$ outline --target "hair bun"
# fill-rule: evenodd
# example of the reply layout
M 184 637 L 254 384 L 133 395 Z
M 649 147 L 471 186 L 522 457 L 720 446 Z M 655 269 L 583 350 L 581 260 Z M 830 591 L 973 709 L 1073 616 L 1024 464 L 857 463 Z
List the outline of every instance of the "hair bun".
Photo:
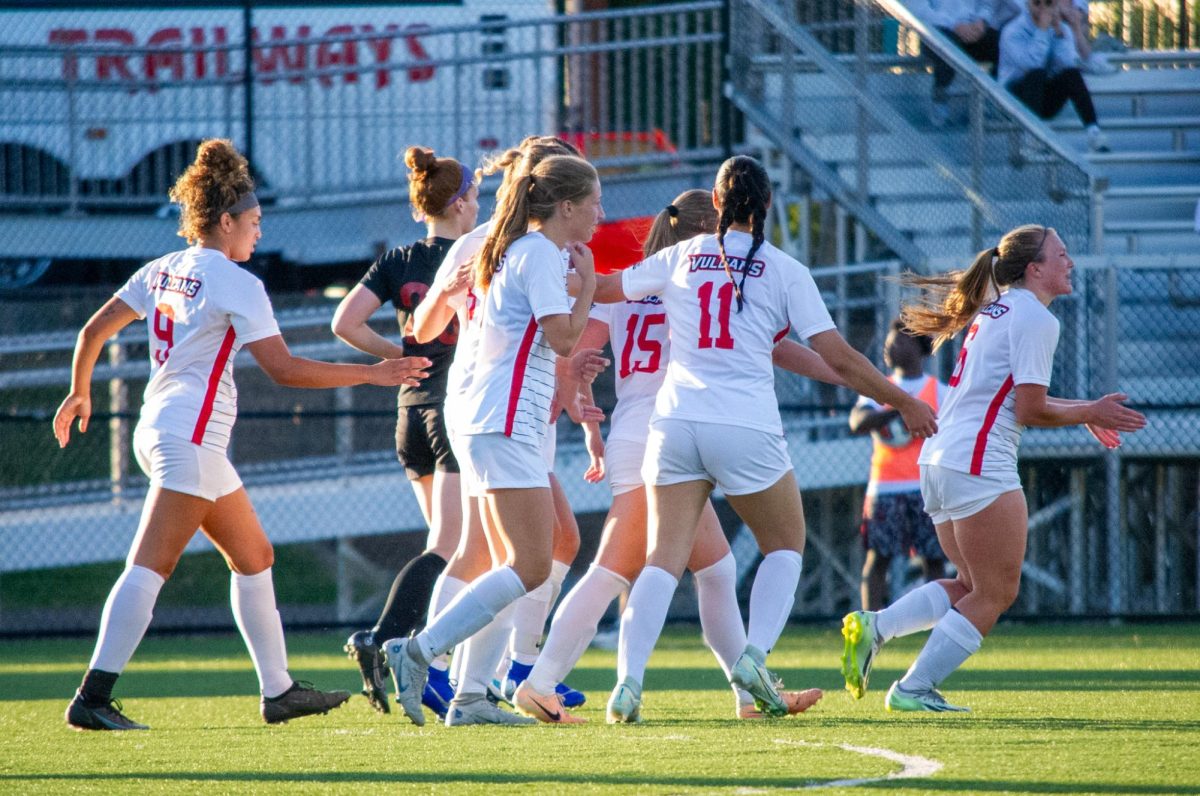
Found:
M 437 163 L 437 159 L 433 151 L 425 147 L 413 146 L 407 149 L 405 153 L 405 162 L 408 168 L 416 172 L 432 172 L 436 167 Z

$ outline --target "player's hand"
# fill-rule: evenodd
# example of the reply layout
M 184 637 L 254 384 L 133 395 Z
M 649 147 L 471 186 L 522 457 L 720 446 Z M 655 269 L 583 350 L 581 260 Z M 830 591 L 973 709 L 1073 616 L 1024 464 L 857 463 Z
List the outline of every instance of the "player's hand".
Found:
M 1127 407 L 1122 404 L 1128 400 L 1128 395 L 1121 393 L 1114 393 L 1103 396 L 1092 403 L 1091 410 L 1092 417 L 1087 423 L 1102 428 L 1127 433 L 1141 430 L 1146 424 L 1146 419 L 1143 414 Z
M 474 258 L 470 258 L 462 263 L 443 280 L 441 287 L 443 293 L 447 295 L 454 295 L 464 292 L 473 285 L 475 276 L 474 266 L 475 262 Z
M 572 377 L 581 384 L 592 384 L 597 376 L 611 364 L 610 360 L 603 356 L 601 349 L 580 349 L 573 354 L 569 361 L 569 370 Z
M 78 429 L 80 433 L 86 433 L 92 410 L 90 396 L 82 396 L 73 394 L 67 396 L 57 410 L 53 422 L 53 429 L 60 448 L 64 448 L 69 442 L 70 434 L 70 428 L 73 422 L 78 418 Z
M 386 359 L 369 366 L 369 377 L 367 383 L 378 386 L 416 386 L 429 375 L 424 369 L 433 364 L 428 358 L 415 356 L 390 359 Z
M 572 421 L 581 425 L 588 423 L 598 423 L 603 421 L 605 417 L 604 412 L 580 394 L 576 393 L 564 402 L 563 409 Z
M 915 438 L 928 438 L 937 433 L 938 428 L 936 420 L 936 412 L 926 403 L 915 398 L 905 403 L 904 407 L 897 407 L 908 430 Z
M 583 476 L 584 480 L 590 483 L 598 483 L 605 478 L 605 447 L 603 439 L 597 431 L 592 431 L 593 426 L 585 426 L 585 442 L 590 462 L 588 467 Z
M 589 247 L 583 243 L 577 242 L 571 242 L 566 245 L 570 254 L 571 264 L 584 283 L 595 278 L 594 256 Z
M 1108 449 L 1115 449 L 1121 445 L 1120 432 L 1110 429 L 1104 428 L 1090 424 L 1085 424 L 1086 430 L 1102 445 Z

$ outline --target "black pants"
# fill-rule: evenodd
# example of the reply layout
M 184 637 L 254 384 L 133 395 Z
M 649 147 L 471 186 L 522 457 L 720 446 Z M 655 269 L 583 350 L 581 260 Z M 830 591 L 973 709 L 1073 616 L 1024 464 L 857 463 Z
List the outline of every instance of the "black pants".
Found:
M 995 77 L 999 54 L 1000 31 L 988 27 L 978 41 L 967 43 L 962 42 L 952 29 L 939 28 L 938 29 L 976 62 L 991 62 L 990 74 Z M 922 43 L 922 54 L 931 62 L 934 76 L 934 99 L 939 99 L 947 87 L 954 81 L 955 69 Z
M 1050 76 L 1045 69 L 1033 70 L 1008 86 L 1010 92 L 1042 119 L 1050 119 L 1057 115 L 1069 98 L 1085 127 L 1097 123 L 1097 117 L 1090 93 L 1079 69 L 1071 68 Z

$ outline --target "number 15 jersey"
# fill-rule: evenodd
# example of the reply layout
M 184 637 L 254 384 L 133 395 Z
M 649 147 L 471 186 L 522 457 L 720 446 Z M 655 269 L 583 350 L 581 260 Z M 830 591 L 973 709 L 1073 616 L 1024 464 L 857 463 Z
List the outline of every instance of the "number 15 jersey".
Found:
M 654 254 L 621 274 L 623 291 L 630 300 L 652 295 L 661 296 L 671 334 L 670 358 L 664 383 L 657 396 L 654 417 L 743 426 L 773 433 L 783 433 L 774 386 L 773 348 L 793 328 L 802 339 L 836 328 L 807 267 L 768 243 L 763 243 L 749 264 L 745 259 L 753 239 L 749 234 L 730 230 L 724 238 L 730 270 L 740 284 L 745 271 L 743 310 L 737 311 L 735 289 L 722 263 L 715 235 L 700 235 Z

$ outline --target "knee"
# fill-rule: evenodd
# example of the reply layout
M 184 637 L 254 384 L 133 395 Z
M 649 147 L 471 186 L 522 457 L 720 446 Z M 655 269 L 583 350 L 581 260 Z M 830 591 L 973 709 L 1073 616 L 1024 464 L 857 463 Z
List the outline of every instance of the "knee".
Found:
M 1020 579 L 1019 572 L 1015 576 L 1005 577 L 986 584 L 978 584 L 974 591 L 996 609 L 997 614 L 1002 613 L 1010 607 L 1016 600 L 1019 593 Z
M 257 545 L 252 549 L 239 552 L 236 558 L 231 558 L 228 563 L 231 570 L 241 575 L 250 576 L 258 574 L 272 567 L 274 562 L 274 555 L 273 546 L 265 540 L 261 545 Z
M 521 580 L 526 590 L 531 591 L 539 587 L 549 579 L 551 572 L 551 556 L 530 556 L 524 555 L 515 557 L 511 565 L 513 569 Z

